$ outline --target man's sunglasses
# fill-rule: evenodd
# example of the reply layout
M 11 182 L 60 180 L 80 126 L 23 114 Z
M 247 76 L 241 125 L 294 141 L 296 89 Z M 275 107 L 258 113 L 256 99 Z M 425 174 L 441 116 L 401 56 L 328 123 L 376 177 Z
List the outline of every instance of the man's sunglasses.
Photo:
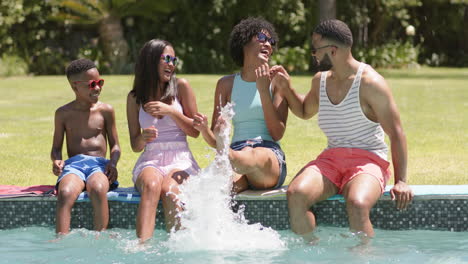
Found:
M 165 63 L 169 64 L 171 61 L 175 67 L 178 63 L 179 59 L 177 57 L 166 54 L 167 55 L 162 54 L 161 57 Z
M 269 37 L 265 34 L 261 32 L 260 31 L 257 35 L 257 38 L 260 43 L 262 43 L 269 42 L 271 46 L 275 46 L 276 44 L 276 40 L 270 37 Z
M 314 55 L 315 55 L 318 50 L 321 49 L 329 47 L 332 47 L 339 48 L 335 45 L 328 44 L 330 45 L 326 45 L 316 48 L 312 47 L 311 50 L 311 54 Z
M 74 84 L 77 83 L 87 82 L 88 84 L 89 89 L 94 89 L 96 86 L 97 85 L 102 88 L 104 84 L 104 79 L 100 79 L 98 80 L 81 81 L 75 81 L 73 82 Z

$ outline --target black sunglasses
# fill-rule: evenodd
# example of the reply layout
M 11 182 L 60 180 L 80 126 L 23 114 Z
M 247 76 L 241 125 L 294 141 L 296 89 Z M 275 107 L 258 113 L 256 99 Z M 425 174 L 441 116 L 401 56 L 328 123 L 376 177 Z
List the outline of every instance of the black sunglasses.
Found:
M 261 32 L 260 31 L 257 35 L 257 40 L 261 43 L 269 42 L 271 46 L 275 46 L 276 44 L 276 40 L 270 37 L 269 37 L 265 34 Z
M 315 55 L 318 50 L 321 49 L 329 47 L 333 47 L 338 48 L 336 45 L 328 44 L 330 45 L 325 45 L 321 47 L 316 48 L 312 47 L 311 50 L 311 54 L 314 55 Z

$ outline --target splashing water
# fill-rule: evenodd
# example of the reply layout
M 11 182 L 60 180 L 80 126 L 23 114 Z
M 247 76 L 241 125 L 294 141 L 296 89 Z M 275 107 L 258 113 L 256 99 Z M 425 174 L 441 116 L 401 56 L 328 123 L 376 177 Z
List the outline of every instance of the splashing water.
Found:
M 179 200 L 183 203 L 184 211 L 178 213 L 183 229 L 171 233 L 167 243 L 168 248 L 174 251 L 224 250 L 243 251 L 268 250 L 285 250 L 287 245 L 280 239 L 280 235 L 274 229 L 263 227 L 260 223 L 248 224 L 241 209 L 236 214 L 231 210 L 232 202 L 231 192 L 233 177 L 233 171 L 228 156 L 229 146 L 230 122 L 234 114 L 232 103 L 222 107 L 220 116 L 225 122 L 218 135 L 217 142 L 222 142 L 222 149 L 218 151 L 214 161 L 197 175 L 191 176 L 180 188 Z

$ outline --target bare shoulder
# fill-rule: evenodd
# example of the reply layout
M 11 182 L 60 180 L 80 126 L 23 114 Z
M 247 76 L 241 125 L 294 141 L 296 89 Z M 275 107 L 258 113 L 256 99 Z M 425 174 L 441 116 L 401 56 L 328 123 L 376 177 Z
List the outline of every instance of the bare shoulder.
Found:
M 312 81 L 312 83 L 313 85 L 321 83 L 320 82 L 322 72 L 318 72 L 313 76 Z
M 310 92 L 313 92 L 318 95 L 319 90 L 320 86 L 320 84 L 321 76 L 322 72 L 318 72 L 313 76 L 311 84 L 311 88 Z
M 56 117 L 59 118 L 64 118 L 73 108 L 72 109 L 73 102 L 70 102 L 56 109 L 55 114 Z
M 115 117 L 114 116 L 114 108 L 109 104 L 101 102 L 98 102 L 97 106 L 96 106 L 99 113 L 103 114 L 101 115 L 106 119 Z
M 230 101 L 231 93 L 235 76 L 235 74 L 231 74 L 233 75 L 227 75 L 220 78 L 217 83 L 216 88 L 215 94 L 216 98 L 215 100 L 219 99 L 220 95 L 222 99 L 221 101 L 223 105 L 227 102 Z
M 178 88 L 185 88 L 190 86 L 188 80 L 184 78 L 177 78 L 177 84 Z
M 190 91 L 191 91 L 191 87 L 188 81 L 189 80 L 187 80 L 183 78 L 177 78 L 177 89 L 181 94 L 185 94 Z
M 361 82 L 361 90 L 364 95 L 367 95 L 372 96 L 378 94 L 386 94 L 390 92 L 390 88 L 387 83 L 384 77 L 380 74 L 373 68 L 371 66 L 367 66 L 364 71 L 362 75 Z
M 232 88 L 235 76 L 235 74 L 230 74 L 232 75 L 227 75 L 220 78 L 217 83 L 217 89 L 221 89 L 223 91 L 230 91 Z
M 112 112 L 114 111 L 114 107 L 113 109 L 112 105 L 102 102 L 99 102 L 98 104 L 98 108 L 103 111 L 108 112 Z

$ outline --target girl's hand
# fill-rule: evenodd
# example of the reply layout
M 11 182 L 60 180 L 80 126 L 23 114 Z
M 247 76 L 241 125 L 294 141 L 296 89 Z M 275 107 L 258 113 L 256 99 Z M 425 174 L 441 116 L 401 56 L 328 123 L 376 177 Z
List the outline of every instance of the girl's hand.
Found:
M 154 117 L 158 118 L 162 118 L 164 116 L 168 115 L 172 115 L 174 111 L 174 108 L 169 105 L 164 103 L 160 101 L 151 101 L 145 104 L 144 104 L 143 108 L 146 112 Z
M 142 132 L 142 136 L 145 142 L 148 143 L 155 140 L 158 136 L 158 130 L 153 126 L 152 126 L 148 128 L 144 128 Z
M 201 113 L 196 113 L 193 118 L 193 127 L 198 130 L 198 131 L 203 132 L 208 130 L 208 123 L 207 116 Z
M 271 79 L 270 76 L 270 71 L 269 67 L 267 63 L 265 63 L 256 69 L 255 70 L 256 76 L 257 80 L 256 78 L 257 89 L 268 89 L 270 84 Z

